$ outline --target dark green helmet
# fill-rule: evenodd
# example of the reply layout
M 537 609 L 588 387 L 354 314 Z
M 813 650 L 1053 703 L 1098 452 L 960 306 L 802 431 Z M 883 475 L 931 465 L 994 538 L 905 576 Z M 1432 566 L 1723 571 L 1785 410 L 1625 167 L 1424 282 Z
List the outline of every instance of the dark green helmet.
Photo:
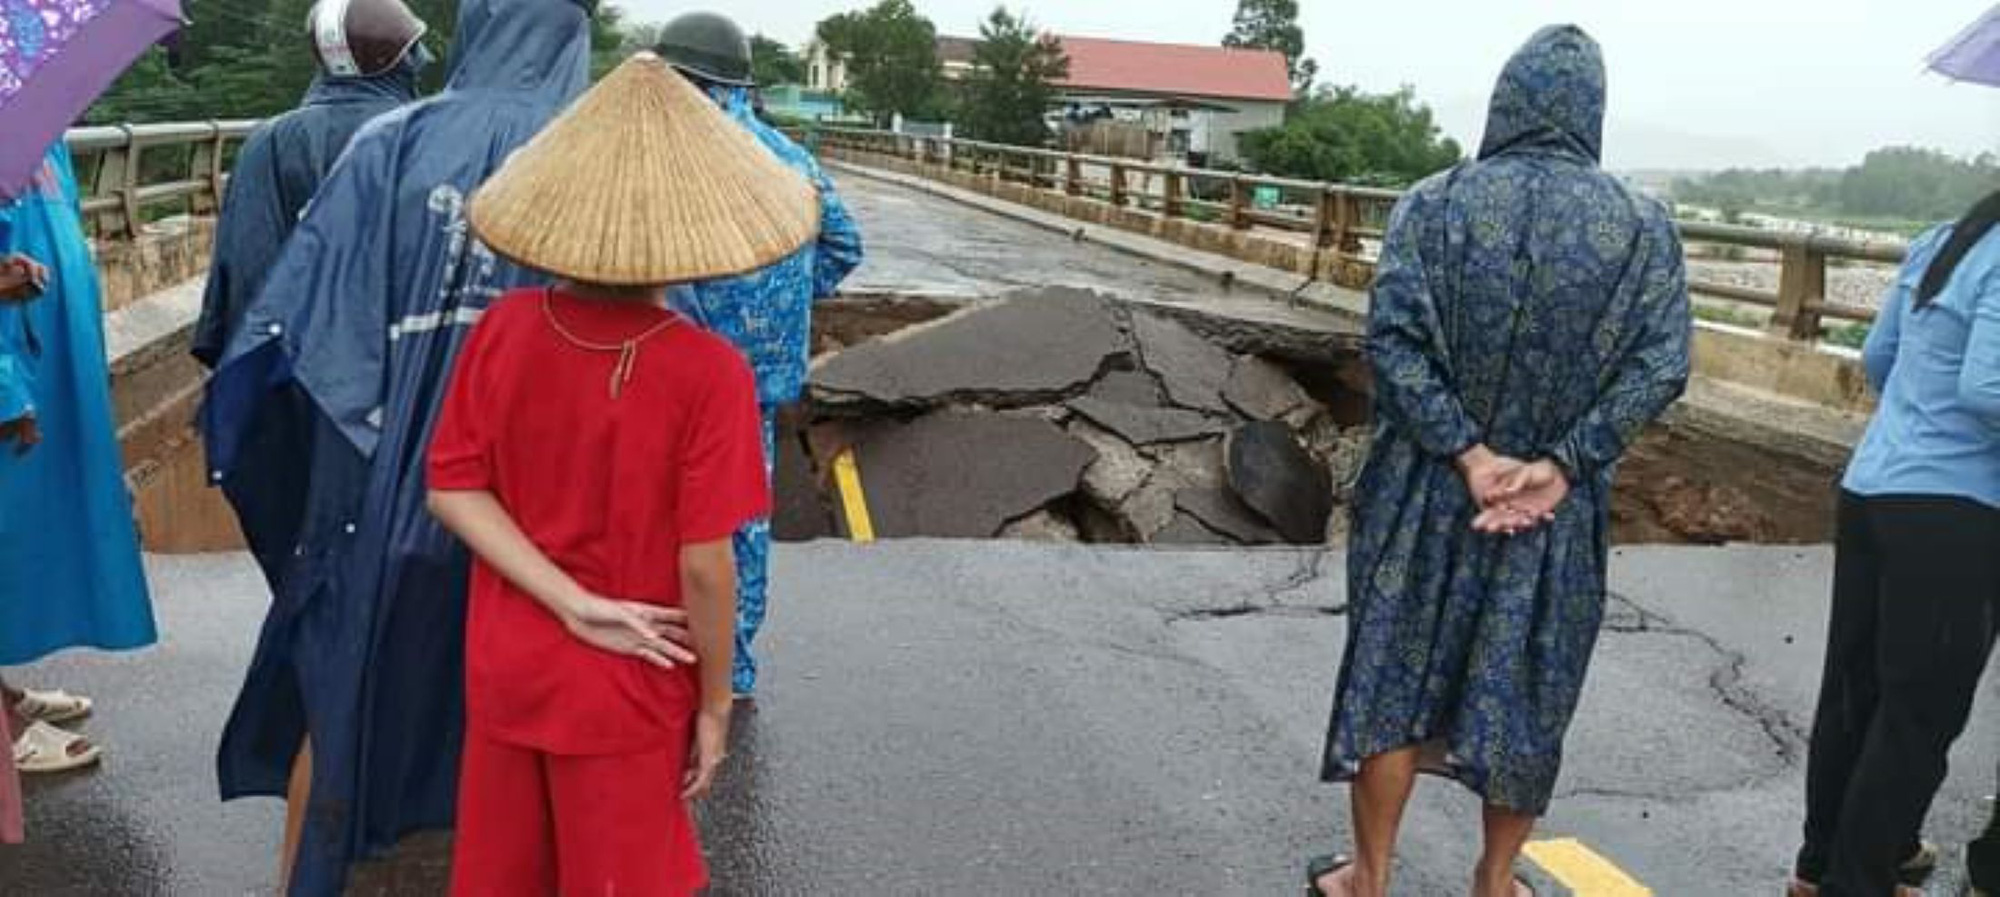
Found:
M 687 76 L 714 83 L 737 86 L 754 86 L 751 43 L 747 35 L 730 19 L 714 13 L 696 12 L 680 16 L 663 26 L 655 51 L 664 60 Z

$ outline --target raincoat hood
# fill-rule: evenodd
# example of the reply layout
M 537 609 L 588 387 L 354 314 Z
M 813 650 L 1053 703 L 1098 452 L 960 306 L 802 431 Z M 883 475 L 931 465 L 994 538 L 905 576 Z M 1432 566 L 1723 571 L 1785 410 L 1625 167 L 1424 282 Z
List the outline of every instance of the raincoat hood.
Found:
M 1505 153 L 1527 151 L 1580 157 L 1594 163 L 1600 160 L 1606 91 L 1606 73 L 1599 44 L 1577 26 L 1565 25 L 1548 27 L 1535 34 L 1507 63 L 1493 92 L 1479 158 L 1485 159 Z
M 589 86 L 590 34 L 588 9 L 574 0 L 463 0 L 459 7 L 447 85 L 448 90 L 494 89 L 533 92 L 565 104 Z
M 300 105 L 309 106 L 356 102 L 388 101 L 399 104 L 413 101 L 417 97 L 420 78 L 434 60 L 428 49 L 419 43 L 389 70 L 378 75 L 355 77 L 337 77 L 322 72 L 316 76 Z

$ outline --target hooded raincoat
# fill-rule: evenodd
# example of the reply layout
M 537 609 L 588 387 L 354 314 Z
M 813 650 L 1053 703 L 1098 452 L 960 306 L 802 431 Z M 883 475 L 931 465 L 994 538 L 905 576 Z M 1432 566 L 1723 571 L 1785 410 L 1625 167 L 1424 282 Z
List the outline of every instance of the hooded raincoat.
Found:
M 755 372 L 763 422 L 767 470 L 775 468 L 775 421 L 778 408 L 796 400 L 804 388 L 810 357 L 811 305 L 816 300 L 830 298 L 863 258 L 861 234 L 828 178 L 811 154 L 756 116 L 748 88 L 717 85 L 710 94 L 724 110 L 784 163 L 809 179 L 818 189 L 821 211 L 819 238 L 785 259 L 748 275 L 684 286 L 671 291 L 670 300 L 684 314 L 734 343 L 747 357 Z M 734 687 L 740 695 L 754 692 L 757 668 L 751 646 L 765 616 L 771 535 L 768 519 L 747 525 L 733 540 L 738 564 L 738 616 Z
M 342 78 L 321 74 L 298 108 L 263 124 L 245 143 L 235 162 L 214 241 L 214 252 L 192 348 L 195 357 L 210 368 L 217 364 L 306 206 L 353 135 L 369 120 L 416 99 L 418 79 L 428 60 L 420 44 L 390 71 L 371 77 Z M 310 400 L 289 383 L 261 401 L 254 419 L 244 423 L 232 475 L 219 483 L 234 508 L 251 549 L 273 588 L 294 548 L 303 508 L 315 416 Z
M 448 86 L 442 94 L 377 118 L 355 135 L 281 253 L 218 367 L 207 410 L 212 462 L 223 481 L 231 480 L 252 421 L 276 385 L 296 385 L 317 413 L 304 509 L 297 539 L 222 743 L 218 763 L 223 796 L 283 793 L 290 761 L 308 731 L 313 745 L 312 790 L 291 888 L 294 895 L 337 895 L 350 861 L 381 851 L 412 830 L 448 826 L 452 817 L 463 722 L 463 628 L 469 557 L 425 510 L 424 451 L 458 346 L 490 301 L 505 290 L 547 281 L 498 257 L 471 236 L 464 214 L 467 199 L 480 183 L 585 88 L 588 78 L 590 30 L 587 11 L 572 0 L 466 0 L 460 5 Z M 234 488 L 254 492 L 259 484 L 239 481 Z
M 11 442 L 0 447 L 0 667 L 23 664 L 67 647 L 130 649 L 152 644 L 155 630 L 112 411 L 98 276 L 82 227 L 68 150 L 60 143 L 49 149 L 39 174 L 19 199 L 0 205 L 0 256 L 16 252 L 36 260 L 50 271 L 46 294 L 23 305 L 0 305 L 0 422 L 35 416 L 43 442 L 23 456 Z
M 1455 777 L 1495 806 L 1536 815 L 1545 811 L 1559 772 L 1563 743 L 1602 620 L 1608 551 L 1608 510 L 1614 465 L 1630 442 L 1683 391 L 1689 368 L 1690 321 L 1681 245 L 1665 211 L 1598 169 L 1605 93 L 1605 72 L 1597 44 L 1575 27 L 1538 32 L 1508 63 L 1495 90 L 1480 158 L 1425 181 L 1409 193 L 1391 216 L 1372 296 L 1368 339 L 1376 392 L 1377 435 L 1356 491 L 1348 574 L 1351 621 L 1324 760 L 1327 780 L 1347 780 L 1365 758 L 1407 747 L 1425 747 L 1426 768 Z M 1481 442 L 1505 456 L 1554 460 L 1568 472 L 1573 491 L 1551 524 L 1512 539 L 1473 532 L 1476 505 L 1453 460 Z

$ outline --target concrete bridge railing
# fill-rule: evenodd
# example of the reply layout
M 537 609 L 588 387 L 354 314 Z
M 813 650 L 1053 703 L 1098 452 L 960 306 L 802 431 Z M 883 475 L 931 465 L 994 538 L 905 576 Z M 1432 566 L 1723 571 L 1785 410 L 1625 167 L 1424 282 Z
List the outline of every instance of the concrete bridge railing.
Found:
M 1062 199 L 1067 210 L 1097 206 L 1092 217 L 1114 225 L 1122 212 L 1139 212 L 1163 222 L 1187 222 L 1230 231 L 1246 239 L 1206 241 L 1218 246 L 1195 245 L 1363 290 L 1373 275 L 1374 256 L 1391 208 L 1402 197 L 1398 191 L 1164 165 L 1135 160 L 939 137 L 923 137 L 869 130 L 819 129 L 806 135 L 823 153 L 897 160 L 922 172 L 966 176 L 1026 187 Z M 1691 248 L 1719 249 L 1721 259 L 1756 253 L 1775 257 L 1780 273 L 1775 291 L 1693 277 L 1689 287 L 1699 295 L 1770 311 L 1767 334 L 1808 345 L 1823 338 L 1829 321 L 1871 323 L 1874 309 L 1830 300 L 1827 288 L 1829 266 L 1901 263 L 1907 247 L 1899 243 L 1869 243 L 1714 223 L 1680 222 L 1681 235 Z M 1168 226 L 1169 238 L 1188 232 Z
M 188 215 L 211 215 L 220 207 L 232 146 L 246 138 L 258 122 L 241 120 L 77 128 L 68 132 L 65 139 L 73 155 L 80 189 L 84 193 L 82 209 L 98 239 L 136 240 L 153 217 L 173 205 L 172 211 Z
M 219 210 L 234 150 L 257 123 L 230 121 L 80 128 L 66 134 L 81 192 L 80 207 L 91 236 L 102 286 L 104 325 L 115 421 L 142 539 L 149 551 L 223 550 L 241 545 L 233 517 L 208 483 L 201 448 L 191 428 L 206 374 L 188 353 L 212 249 L 215 211 Z

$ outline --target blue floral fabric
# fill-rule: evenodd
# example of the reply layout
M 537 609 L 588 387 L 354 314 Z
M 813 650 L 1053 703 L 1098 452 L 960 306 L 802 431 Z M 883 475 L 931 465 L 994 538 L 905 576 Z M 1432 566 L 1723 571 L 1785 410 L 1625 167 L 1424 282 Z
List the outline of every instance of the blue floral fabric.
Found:
M 759 667 L 752 652 L 754 640 L 765 618 L 772 531 L 769 519 L 759 519 L 746 525 L 734 535 L 732 542 L 738 575 L 738 601 L 732 681 L 733 693 L 740 695 L 754 695 Z M 776 410 L 768 406 L 762 409 L 762 427 L 767 477 L 771 475 L 775 466 Z
M 746 89 L 738 87 L 717 87 L 712 94 L 725 110 L 788 166 L 806 176 L 818 189 L 821 207 L 821 230 L 817 241 L 773 265 L 747 275 L 698 283 L 671 291 L 678 310 L 737 345 L 747 355 L 756 375 L 760 403 L 771 407 L 797 400 L 804 386 L 810 354 L 810 314 L 813 301 L 833 296 L 841 283 L 862 261 L 863 248 L 859 231 L 828 178 L 810 153 L 756 117 Z
M 1691 327 L 1681 245 L 1665 212 L 1598 169 L 1605 74 L 1597 44 L 1573 26 L 1541 31 L 1510 60 L 1496 88 L 1480 157 L 1415 187 L 1392 214 L 1373 291 L 1368 339 L 1376 391 L 1377 436 L 1357 488 L 1349 560 L 1350 626 L 1324 758 L 1323 777 L 1348 781 L 1365 758 L 1407 747 L 1423 747 L 1426 770 L 1454 777 L 1497 807 L 1534 814 L 1545 812 L 1559 773 L 1563 744 L 1603 616 L 1612 469 L 1629 442 L 1681 394 L 1688 376 Z M 1469 527 L 1477 505 L 1454 465 L 1455 455 L 1480 442 L 1510 457 L 1554 460 L 1569 472 L 1574 490 L 1551 524 L 1513 539 L 1476 534 Z
M 810 357 L 811 304 L 834 295 L 842 281 L 863 261 L 863 246 L 858 228 L 813 156 L 756 116 L 747 89 L 717 85 L 710 94 L 721 107 L 787 165 L 803 174 L 817 187 L 822 212 L 818 240 L 777 263 L 748 275 L 676 287 L 670 293 L 670 301 L 680 312 L 729 340 L 746 355 L 755 373 L 764 422 L 767 472 L 775 465 L 774 421 L 777 407 L 796 400 L 804 388 Z M 767 519 L 748 524 L 733 540 L 738 563 L 738 618 L 733 685 L 739 695 L 754 693 L 757 667 L 751 648 L 765 616 L 771 534 Z

